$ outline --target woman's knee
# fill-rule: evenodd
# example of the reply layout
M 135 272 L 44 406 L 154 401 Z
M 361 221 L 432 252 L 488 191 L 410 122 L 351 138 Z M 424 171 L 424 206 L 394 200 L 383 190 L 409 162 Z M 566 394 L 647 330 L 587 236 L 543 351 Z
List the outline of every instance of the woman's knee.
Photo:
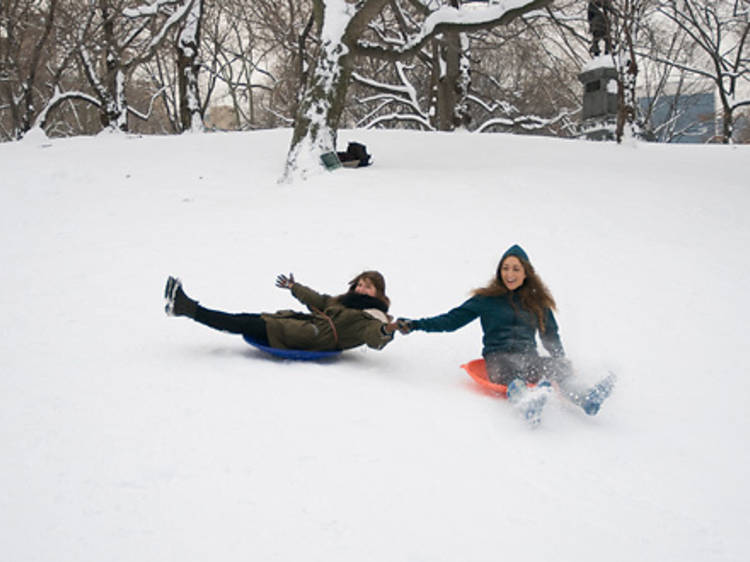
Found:
M 485 357 L 485 361 L 488 378 L 492 383 L 497 384 L 508 385 L 511 381 L 520 376 L 519 370 L 510 359 L 503 354 L 491 354 Z

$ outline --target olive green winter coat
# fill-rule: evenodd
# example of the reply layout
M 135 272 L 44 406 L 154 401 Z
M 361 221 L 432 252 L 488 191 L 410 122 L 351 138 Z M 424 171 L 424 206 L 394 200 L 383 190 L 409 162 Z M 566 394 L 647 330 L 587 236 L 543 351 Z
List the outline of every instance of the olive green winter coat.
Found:
M 269 342 L 272 347 L 284 349 L 321 350 L 350 349 L 365 344 L 374 349 L 381 349 L 393 339 L 393 335 L 384 334 L 383 327 L 390 320 L 382 311 L 375 309 L 361 310 L 347 307 L 337 301 L 335 297 L 319 293 L 296 282 L 292 288 L 292 294 L 309 308 L 311 314 L 303 314 L 290 310 L 284 310 L 274 313 L 263 313 L 262 317 L 266 323 L 267 334 Z

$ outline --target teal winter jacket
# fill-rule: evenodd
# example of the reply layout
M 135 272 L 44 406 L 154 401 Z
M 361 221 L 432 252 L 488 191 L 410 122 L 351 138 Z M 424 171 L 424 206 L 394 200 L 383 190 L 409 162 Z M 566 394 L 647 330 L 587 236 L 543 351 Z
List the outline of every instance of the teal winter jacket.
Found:
M 534 314 L 521 308 L 520 302 L 514 292 L 505 295 L 489 297 L 475 296 L 445 314 L 411 321 L 412 329 L 430 332 L 450 332 L 461 328 L 479 316 L 483 332 L 483 356 L 496 352 L 517 353 L 537 355 L 537 349 L 535 335 L 539 328 L 538 319 Z M 545 330 L 540 336 L 541 342 L 550 355 L 554 357 L 564 357 L 564 352 L 558 332 L 558 327 L 551 309 L 546 309 Z

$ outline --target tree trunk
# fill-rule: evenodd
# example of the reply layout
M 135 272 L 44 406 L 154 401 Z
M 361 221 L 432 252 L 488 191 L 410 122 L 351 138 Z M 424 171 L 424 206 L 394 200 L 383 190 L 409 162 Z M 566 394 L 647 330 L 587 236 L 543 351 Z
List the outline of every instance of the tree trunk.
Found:
M 445 32 L 440 42 L 441 46 L 438 50 L 440 58 L 434 62 L 441 73 L 438 83 L 438 131 L 453 131 L 456 127 L 456 111 L 458 95 L 457 87 L 459 75 L 460 41 L 458 32 Z
M 632 136 L 639 136 L 637 129 L 636 118 L 637 110 L 636 105 L 637 101 L 636 94 L 636 82 L 638 70 L 636 63 L 632 60 L 627 60 L 624 67 L 618 68 L 618 106 L 616 126 L 616 139 L 618 143 L 621 143 L 625 135 L 627 127 L 627 133 Z
M 722 95 L 722 137 L 721 142 L 724 144 L 728 144 L 732 143 L 734 130 L 733 123 L 733 113 L 732 109 Z
M 103 21 L 105 65 L 106 72 L 105 90 L 101 92 L 103 113 L 101 115 L 101 122 L 103 127 L 124 132 L 128 131 L 127 99 L 125 92 L 125 78 L 121 58 L 121 54 L 116 47 L 115 30 L 114 21 L 110 11 L 111 6 L 103 2 L 101 6 L 101 14 Z
M 638 70 L 634 45 L 634 37 L 640 16 L 640 4 L 636 2 L 629 2 L 624 5 L 621 37 L 621 41 L 617 41 L 618 99 L 618 107 L 616 125 L 616 142 L 621 143 L 626 132 L 633 137 L 641 137 L 637 124 L 637 97 L 636 90 Z
M 346 54 L 347 50 L 343 43 L 328 41 L 321 47 L 312 76 L 297 109 L 293 136 L 282 181 L 290 181 L 296 178 L 305 179 L 312 173 L 322 169 L 320 159 L 322 154 L 336 150 L 336 132 L 343 109 L 352 70 L 351 55 Z
M 128 132 L 128 109 L 127 98 L 125 92 L 125 78 L 123 70 L 117 67 L 108 70 L 108 78 L 107 83 L 108 89 L 106 98 L 102 104 L 103 112 L 101 116 L 101 121 L 103 126 L 114 131 Z
M 441 66 L 440 62 L 441 52 L 439 41 L 435 39 L 431 40 L 432 64 L 430 80 L 430 89 L 428 113 L 430 124 L 434 130 L 440 130 L 441 116 L 441 94 L 440 90 L 441 74 Z
M 468 129 L 471 124 L 471 117 L 469 107 L 469 96 L 471 85 L 471 72 L 470 43 L 468 34 L 464 33 L 460 33 L 458 39 L 459 43 L 458 68 L 457 80 L 455 85 L 456 95 L 456 102 L 454 110 L 454 116 L 456 127 L 463 129 Z
M 198 58 L 202 15 L 203 0 L 195 0 L 177 40 L 177 57 L 178 85 L 181 131 L 203 132 L 204 128 L 202 118 L 198 84 L 199 62 Z

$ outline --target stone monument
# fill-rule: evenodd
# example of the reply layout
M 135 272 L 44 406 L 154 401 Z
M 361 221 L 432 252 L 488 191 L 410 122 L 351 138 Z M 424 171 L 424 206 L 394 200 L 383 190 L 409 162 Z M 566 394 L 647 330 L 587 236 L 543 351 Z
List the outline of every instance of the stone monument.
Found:
M 614 140 L 618 105 L 617 98 L 617 83 L 618 73 L 611 56 L 612 46 L 610 31 L 612 9 L 610 0 L 590 0 L 588 7 L 589 29 L 592 35 L 592 41 L 590 52 L 593 58 L 582 70 L 578 77 L 584 88 L 580 136 L 592 140 Z M 599 44 L 602 40 L 604 44 L 604 53 L 602 56 Z

